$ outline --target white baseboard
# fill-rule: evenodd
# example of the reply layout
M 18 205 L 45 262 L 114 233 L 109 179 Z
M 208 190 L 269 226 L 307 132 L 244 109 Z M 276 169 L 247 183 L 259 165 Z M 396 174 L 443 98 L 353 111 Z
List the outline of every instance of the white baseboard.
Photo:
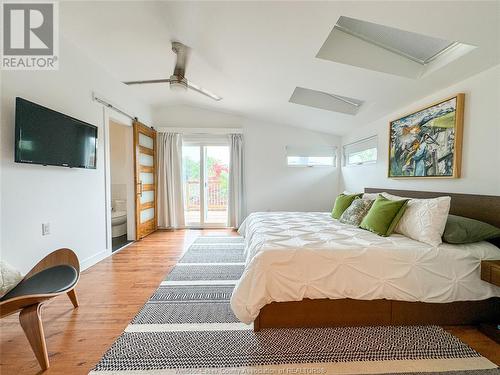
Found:
M 93 255 L 87 258 L 80 262 L 81 271 L 82 271 L 96 264 L 102 260 L 106 258 L 112 254 L 111 250 L 107 249 L 104 250 Z

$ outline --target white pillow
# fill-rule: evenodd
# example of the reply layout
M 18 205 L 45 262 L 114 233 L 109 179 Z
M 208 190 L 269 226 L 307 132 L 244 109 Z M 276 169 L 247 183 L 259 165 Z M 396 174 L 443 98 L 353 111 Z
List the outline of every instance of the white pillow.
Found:
M 18 284 L 23 278 L 22 274 L 17 270 L 3 260 L 0 260 L 0 298 L 6 294 Z
M 428 199 L 416 199 L 410 198 L 405 211 L 394 231 L 395 233 L 399 233 L 418 241 L 426 243 L 433 246 L 437 246 L 442 243 L 442 237 L 446 224 L 450 207 L 451 197 L 447 196 Z M 388 193 L 381 193 L 387 198 L 393 200 L 408 199 L 408 198 L 392 195 Z

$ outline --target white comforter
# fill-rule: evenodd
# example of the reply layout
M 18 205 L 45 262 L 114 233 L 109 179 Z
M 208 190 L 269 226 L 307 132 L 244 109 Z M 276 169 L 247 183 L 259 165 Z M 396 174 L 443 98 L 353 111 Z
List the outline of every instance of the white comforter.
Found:
M 500 288 L 480 280 L 480 261 L 484 259 L 500 259 L 500 249 L 486 242 L 463 245 L 444 244 L 435 247 L 398 235 L 382 237 L 356 227 L 340 223 L 326 213 L 274 212 L 276 213 L 252 213 L 244 222 L 239 231 L 245 238 L 247 257 L 245 270 L 234 290 L 231 300 L 232 311 L 243 323 L 250 323 L 256 318 L 261 308 L 272 301 L 299 301 L 305 298 L 317 299 L 324 298 L 336 299 L 347 298 L 368 300 L 384 299 L 446 303 L 454 301 L 479 300 L 500 295 Z

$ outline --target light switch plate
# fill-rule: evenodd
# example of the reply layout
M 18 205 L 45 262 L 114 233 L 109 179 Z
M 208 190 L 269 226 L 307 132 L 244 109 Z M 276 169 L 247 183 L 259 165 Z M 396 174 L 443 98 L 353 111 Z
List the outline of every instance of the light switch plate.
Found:
M 50 223 L 42 223 L 42 236 L 45 236 L 50 234 Z

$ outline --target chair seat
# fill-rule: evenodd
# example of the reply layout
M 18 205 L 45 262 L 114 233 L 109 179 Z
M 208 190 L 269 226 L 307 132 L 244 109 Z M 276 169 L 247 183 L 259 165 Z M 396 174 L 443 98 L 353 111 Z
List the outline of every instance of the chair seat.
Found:
M 78 279 L 78 273 L 76 269 L 69 265 L 58 265 L 44 270 L 23 281 L 1 298 L 0 301 L 4 301 L 12 298 L 29 295 L 50 294 L 63 292 L 74 286 Z

